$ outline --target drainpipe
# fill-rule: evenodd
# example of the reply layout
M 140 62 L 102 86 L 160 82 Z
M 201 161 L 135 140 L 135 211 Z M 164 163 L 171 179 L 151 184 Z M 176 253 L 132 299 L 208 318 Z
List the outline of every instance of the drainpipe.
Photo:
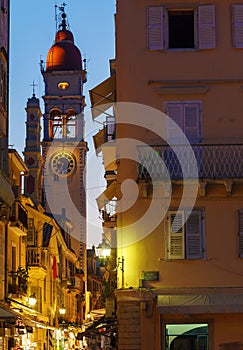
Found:
M 5 244 L 4 261 L 4 275 L 4 300 L 7 301 L 8 293 L 8 223 L 5 223 Z

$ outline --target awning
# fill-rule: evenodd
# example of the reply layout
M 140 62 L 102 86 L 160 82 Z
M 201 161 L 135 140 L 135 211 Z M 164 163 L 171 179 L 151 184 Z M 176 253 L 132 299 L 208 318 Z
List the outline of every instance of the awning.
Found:
M 191 314 L 214 313 L 238 313 L 243 312 L 243 294 L 211 294 L 209 295 L 158 295 L 158 312 L 161 314 Z
M 107 318 L 104 316 L 98 320 L 94 322 L 91 326 L 87 328 L 84 332 L 78 333 L 77 339 L 81 341 L 83 337 L 91 338 L 94 336 L 99 335 L 97 334 L 102 335 L 110 337 L 112 335 L 109 333 L 116 333 L 117 329 L 117 319 L 115 318 Z
M 99 131 L 96 135 L 93 136 L 93 140 L 96 152 L 96 156 L 97 155 L 101 152 L 101 147 L 105 142 L 105 126 L 103 129 Z
M 11 311 L 0 307 L 0 319 L 3 320 L 14 320 L 18 318 L 19 316 L 15 313 Z
M 112 103 L 116 101 L 116 76 L 114 73 L 113 75 L 107 79 L 91 90 L 89 91 L 90 95 L 91 104 L 92 110 L 92 116 L 94 120 L 97 117 L 105 111 L 110 107 L 112 106 Z
M 39 314 L 36 310 L 32 309 L 29 307 L 18 301 L 11 298 L 7 298 L 9 299 L 7 300 L 11 302 L 11 306 L 16 309 L 22 310 L 22 312 L 26 312 L 28 314 L 33 316 L 37 316 Z M 23 314 L 20 314 L 22 315 L 19 315 L 20 318 Z
M 98 207 L 99 210 L 102 210 L 107 203 L 115 197 L 116 191 L 116 181 L 113 181 L 108 187 L 100 196 L 96 198 L 96 200 Z

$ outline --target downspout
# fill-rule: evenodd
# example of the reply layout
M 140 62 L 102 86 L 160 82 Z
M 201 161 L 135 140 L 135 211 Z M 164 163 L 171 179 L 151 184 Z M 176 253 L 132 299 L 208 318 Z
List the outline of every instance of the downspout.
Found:
M 4 296 L 4 300 L 7 301 L 8 295 L 8 223 L 5 223 L 5 240 L 4 263 Z

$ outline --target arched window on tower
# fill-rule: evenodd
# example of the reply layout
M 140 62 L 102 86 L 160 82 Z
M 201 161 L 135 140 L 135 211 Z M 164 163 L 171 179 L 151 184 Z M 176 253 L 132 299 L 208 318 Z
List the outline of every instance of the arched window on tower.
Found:
M 50 138 L 53 139 L 67 139 L 76 138 L 77 136 L 77 119 L 76 112 L 73 110 L 69 110 L 64 114 L 63 114 L 58 110 L 53 110 L 50 115 Z

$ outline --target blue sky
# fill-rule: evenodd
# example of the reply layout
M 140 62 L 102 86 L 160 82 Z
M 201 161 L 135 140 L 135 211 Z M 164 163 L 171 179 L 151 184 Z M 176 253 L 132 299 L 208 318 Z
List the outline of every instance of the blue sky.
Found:
M 43 106 L 41 98 L 44 94 L 44 85 L 40 70 L 40 60 L 46 60 L 46 55 L 54 40 L 56 31 L 55 14 L 55 5 L 61 6 L 64 1 L 46 0 L 10 0 L 11 6 L 10 75 L 10 133 L 9 144 L 19 151 L 21 155 L 25 144 L 25 121 L 26 117 L 25 110 L 27 99 L 32 96 L 32 86 L 33 80 L 37 85 L 35 89 L 36 97 L 40 98 L 41 106 Z M 79 48 L 83 57 L 87 59 L 88 80 L 85 86 L 85 91 L 87 110 L 90 106 L 88 91 L 109 77 L 109 59 L 115 58 L 115 43 L 114 26 L 115 0 L 65 0 L 66 5 L 65 9 L 70 27 L 74 35 L 75 43 Z M 96 244 L 101 240 L 99 235 L 102 231 L 101 224 L 95 204 L 94 198 L 104 189 L 103 174 L 102 170 L 98 173 L 88 169 L 88 186 L 90 190 L 88 194 L 88 202 L 89 224 L 88 228 L 89 238 L 88 242 Z M 89 121 L 87 123 L 87 133 L 94 132 L 100 128 L 99 124 Z M 94 155 L 92 157 L 92 168 L 96 167 Z M 90 154 L 93 155 L 92 147 L 89 143 Z

